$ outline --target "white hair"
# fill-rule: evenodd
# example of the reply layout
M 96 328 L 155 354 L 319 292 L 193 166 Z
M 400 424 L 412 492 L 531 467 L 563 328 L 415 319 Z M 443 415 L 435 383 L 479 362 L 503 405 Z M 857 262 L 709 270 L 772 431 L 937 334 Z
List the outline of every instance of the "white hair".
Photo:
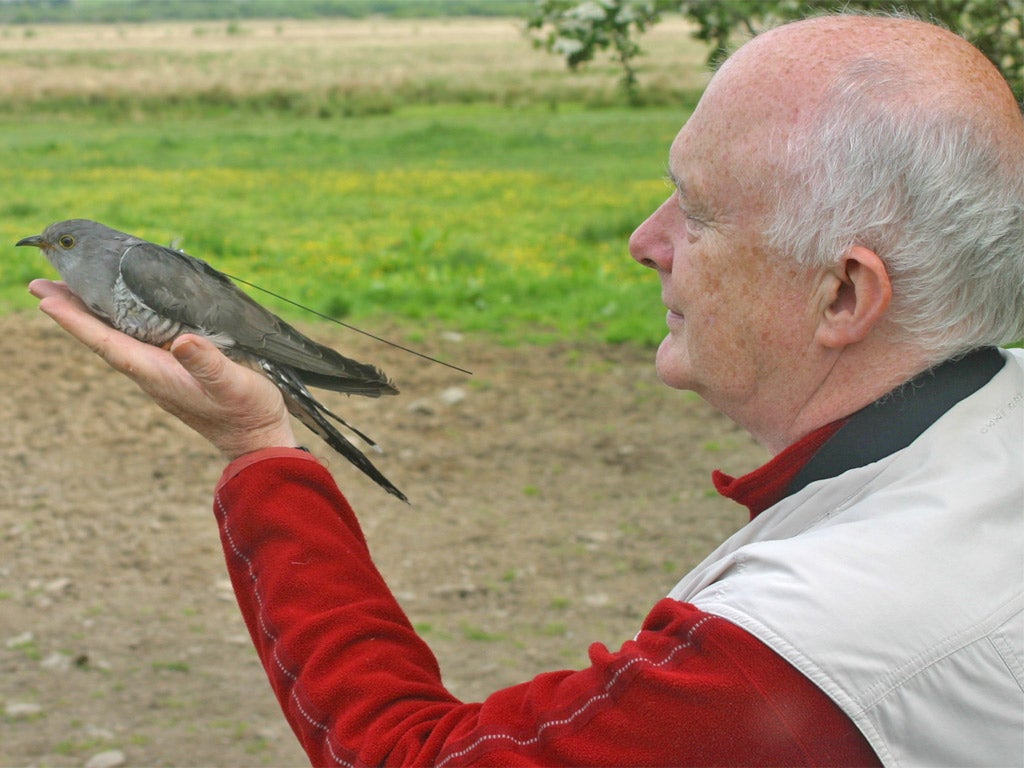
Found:
M 817 114 L 786 140 L 775 214 L 769 218 L 766 236 L 769 247 L 807 267 L 833 265 L 856 244 L 876 252 L 886 265 L 894 291 L 888 317 L 900 338 L 912 341 L 935 363 L 978 346 L 1000 344 L 1024 338 L 1024 156 L 1011 155 L 994 140 L 985 115 L 942 104 L 940 98 L 929 99 L 926 107 L 908 93 L 913 76 L 886 62 L 865 59 L 854 64 L 826 95 Z

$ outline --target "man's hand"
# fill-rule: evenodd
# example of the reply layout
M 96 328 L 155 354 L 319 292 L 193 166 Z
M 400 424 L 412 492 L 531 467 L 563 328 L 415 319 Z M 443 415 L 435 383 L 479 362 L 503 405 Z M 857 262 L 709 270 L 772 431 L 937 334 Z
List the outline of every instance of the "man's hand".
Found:
M 115 330 L 91 314 L 63 283 L 35 279 L 28 288 L 40 300 L 40 309 L 115 369 L 129 377 L 161 407 L 201 434 L 230 459 L 266 447 L 295 446 L 296 442 L 280 392 L 266 376 L 230 361 L 208 340 L 198 335 L 183 335 L 174 341 L 169 351 L 143 343 Z

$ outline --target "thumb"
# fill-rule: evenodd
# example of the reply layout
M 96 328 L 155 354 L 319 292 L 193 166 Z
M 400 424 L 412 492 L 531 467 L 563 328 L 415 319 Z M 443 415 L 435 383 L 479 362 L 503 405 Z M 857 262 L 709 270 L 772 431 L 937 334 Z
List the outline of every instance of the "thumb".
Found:
M 184 335 L 175 340 L 171 345 L 170 352 L 186 370 L 189 374 L 205 387 L 210 388 L 222 384 L 225 376 L 227 359 L 214 344 L 204 337 L 193 335 Z

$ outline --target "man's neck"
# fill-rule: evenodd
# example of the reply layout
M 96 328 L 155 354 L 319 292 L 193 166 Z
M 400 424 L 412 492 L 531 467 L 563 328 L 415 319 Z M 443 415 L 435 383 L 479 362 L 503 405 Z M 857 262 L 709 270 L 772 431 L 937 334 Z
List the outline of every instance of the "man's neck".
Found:
M 835 477 L 850 469 L 875 462 L 909 445 L 949 409 L 984 386 L 1006 364 L 1002 355 L 993 347 L 985 347 L 927 370 L 846 417 L 813 431 L 788 447 L 763 466 L 741 477 L 733 477 L 716 470 L 712 478 L 717 490 L 723 495 L 748 507 L 752 517 L 814 481 Z
M 833 423 L 862 409 L 928 369 L 927 358 L 920 350 L 909 345 L 888 345 L 880 351 L 865 344 L 845 348 L 830 361 L 825 361 L 817 367 L 818 373 L 809 377 L 805 395 L 794 394 L 797 406 L 788 411 L 782 407 L 764 412 L 764 424 L 749 426 L 737 418 L 738 423 L 746 428 L 758 442 L 777 454 L 825 425 Z

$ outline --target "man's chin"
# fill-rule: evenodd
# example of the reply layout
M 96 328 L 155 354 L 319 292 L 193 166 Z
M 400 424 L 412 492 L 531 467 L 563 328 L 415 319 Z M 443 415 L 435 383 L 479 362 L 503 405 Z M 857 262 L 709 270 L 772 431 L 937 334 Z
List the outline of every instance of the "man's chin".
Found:
M 661 343 L 657 351 L 655 363 L 657 373 L 661 381 L 667 386 L 677 389 L 691 389 L 693 384 L 690 368 L 687 357 L 683 351 L 678 348 L 678 341 L 669 333 Z

